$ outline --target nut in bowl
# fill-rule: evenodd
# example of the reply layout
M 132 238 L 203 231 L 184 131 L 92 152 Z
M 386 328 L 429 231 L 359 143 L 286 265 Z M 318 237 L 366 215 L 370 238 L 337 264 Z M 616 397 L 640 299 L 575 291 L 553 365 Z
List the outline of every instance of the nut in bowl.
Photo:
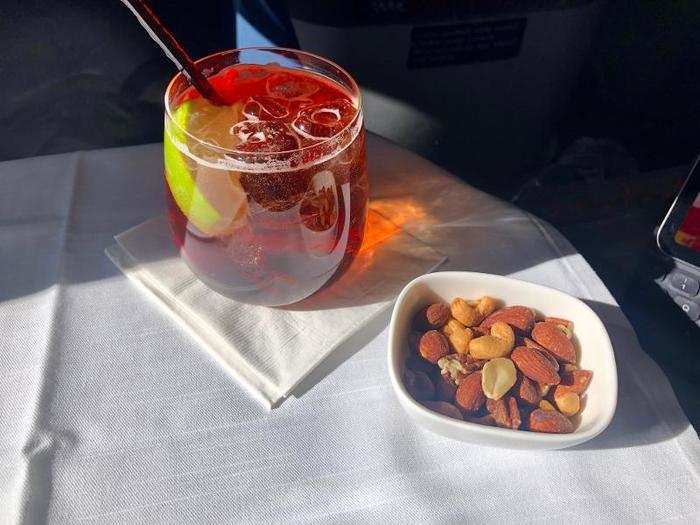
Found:
M 419 425 L 444 436 L 480 445 L 520 449 L 544 450 L 570 447 L 592 439 L 606 428 L 614 415 L 617 399 L 617 373 L 610 339 L 599 317 L 582 301 L 557 290 L 501 276 L 469 272 L 439 272 L 422 276 L 407 285 L 397 299 L 390 324 L 389 349 L 389 370 L 393 387 L 402 407 Z

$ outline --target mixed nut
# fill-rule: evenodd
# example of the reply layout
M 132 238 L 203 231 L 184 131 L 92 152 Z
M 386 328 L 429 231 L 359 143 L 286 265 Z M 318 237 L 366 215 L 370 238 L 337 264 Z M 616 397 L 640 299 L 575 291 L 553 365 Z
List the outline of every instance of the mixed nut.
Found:
M 429 409 L 449 417 L 491 426 L 551 433 L 570 433 L 574 431 L 574 422 L 570 419 L 581 411 L 581 397 L 591 380 L 592 372 L 576 366 L 577 354 L 573 338 L 573 322 L 552 316 L 539 319 L 531 308 L 519 305 L 499 308 L 497 299 L 485 296 L 473 302 L 457 296 L 450 304 L 438 303 L 428 305 L 415 315 L 409 339 L 410 349 L 403 375 L 405 386 L 411 395 Z

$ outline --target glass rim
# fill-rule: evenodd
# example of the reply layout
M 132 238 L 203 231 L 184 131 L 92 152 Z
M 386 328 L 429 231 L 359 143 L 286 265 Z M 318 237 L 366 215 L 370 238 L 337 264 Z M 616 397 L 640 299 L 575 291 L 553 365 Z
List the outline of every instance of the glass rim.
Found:
M 321 147 L 336 140 L 353 127 L 362 115 L 362 94 L 356 81 L 345 69 L 331 60 L 307 51 L 291 48 L 271 46 L 248 46 L 250 47 L 235 48 L 219 51 L 195 60 L 194 64 L 199 65 L 203 62 L 221 55 L 229 55 L 237 52 L 248 51 L 283 51 L 307 56 L 338 69 L 348 80 L 350 84 L 351 94 L 357 96 L 357 112 L 351 121 L 335 134 L 316 143 L 289 150 L 270 152 L 252 152 L 223 147 L 209 142 L 193 134 L 178 123 L 173 117 L 171 105 L 169 101 L 171 91 L 176 81 L 183 79 L 192 87 L 182 70 L 178 71 L 170 80 L 165 90 L 164 99 L 165 111 L 169 121 L 169 125 L 174 125 L 178 130 L 183 132 L 186 136 L 215 151 L 219 151 L 223 153 L 234 153 L 238 155 L 265 156 L 274 156 L 295 153 Z M 330 77 L 329 80 L 337 84 L 338 82 Z M 246 64 L 244 61 L 239 63 Z

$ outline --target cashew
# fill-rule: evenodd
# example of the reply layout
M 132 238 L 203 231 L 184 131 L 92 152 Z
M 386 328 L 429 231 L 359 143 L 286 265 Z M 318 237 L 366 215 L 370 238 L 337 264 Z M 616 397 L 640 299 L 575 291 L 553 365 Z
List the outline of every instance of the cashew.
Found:
M 473 337 L 473 332 L 468 328 L 452 317 L 442 329 L 443 332 L 447 337 L 451 345 L 456 352 L 460 354 L 466 354 L 468 351 L 469 343 Z
M 486 335 L 472 339 L 469 344 L 469 351 L 471 356 L 477 359 L 490 359 L 507 356 L 512 351 L 512 346 L 506 341 L 498 337 L 491 335 Z
M 470 305 L 463 298 L 455 298 L 451 303 L 450 307 L 452 315 L 459 322 L 468 327 L 473 326 L 478 323 L 480 316 L 476 309 Z
M 496 337 L 506 342 L 509 347 L 509 351 L 512 350 L 515 344 L 515 335 L 511 326 L 506 323 L 501 321 L 496 321 L 491 327 L 490 331 L 492 336 Z
M 448 336 L 457 331 L 466 330 L 465 326 L 454 318 L 450 318 L 442 329 L 443 333 Z
M 496 310 L 498 306 L 497 301 L 493 298 L 488 296 L 483 296 L 476 302 L 476 306 L 477 312 L 482 316 L 480 317 L 485 318 Z

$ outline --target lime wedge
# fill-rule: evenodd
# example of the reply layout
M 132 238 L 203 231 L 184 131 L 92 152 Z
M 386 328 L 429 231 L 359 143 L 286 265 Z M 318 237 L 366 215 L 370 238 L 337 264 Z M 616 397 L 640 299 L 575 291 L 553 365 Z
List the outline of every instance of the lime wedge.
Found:
M 245 193 L 239 182 L 239 174 L 235 172 L 211 168 L 197 163 L 181 152 L 175 145 L 174 141 L 186 144 L 188 139 L 186 131 L 191 127 L 192 120 L 198 121 L 200 103 L 196 99 L 184 102 L 173 112 L 173 123 L 167 123 L 164 135 L 164 159 L 166 180 L 175 201 L 182 212 L 195 227 L 207 235 L 219 235 L 228 234 L 241 225 L 247 213 L 247 201 Z

